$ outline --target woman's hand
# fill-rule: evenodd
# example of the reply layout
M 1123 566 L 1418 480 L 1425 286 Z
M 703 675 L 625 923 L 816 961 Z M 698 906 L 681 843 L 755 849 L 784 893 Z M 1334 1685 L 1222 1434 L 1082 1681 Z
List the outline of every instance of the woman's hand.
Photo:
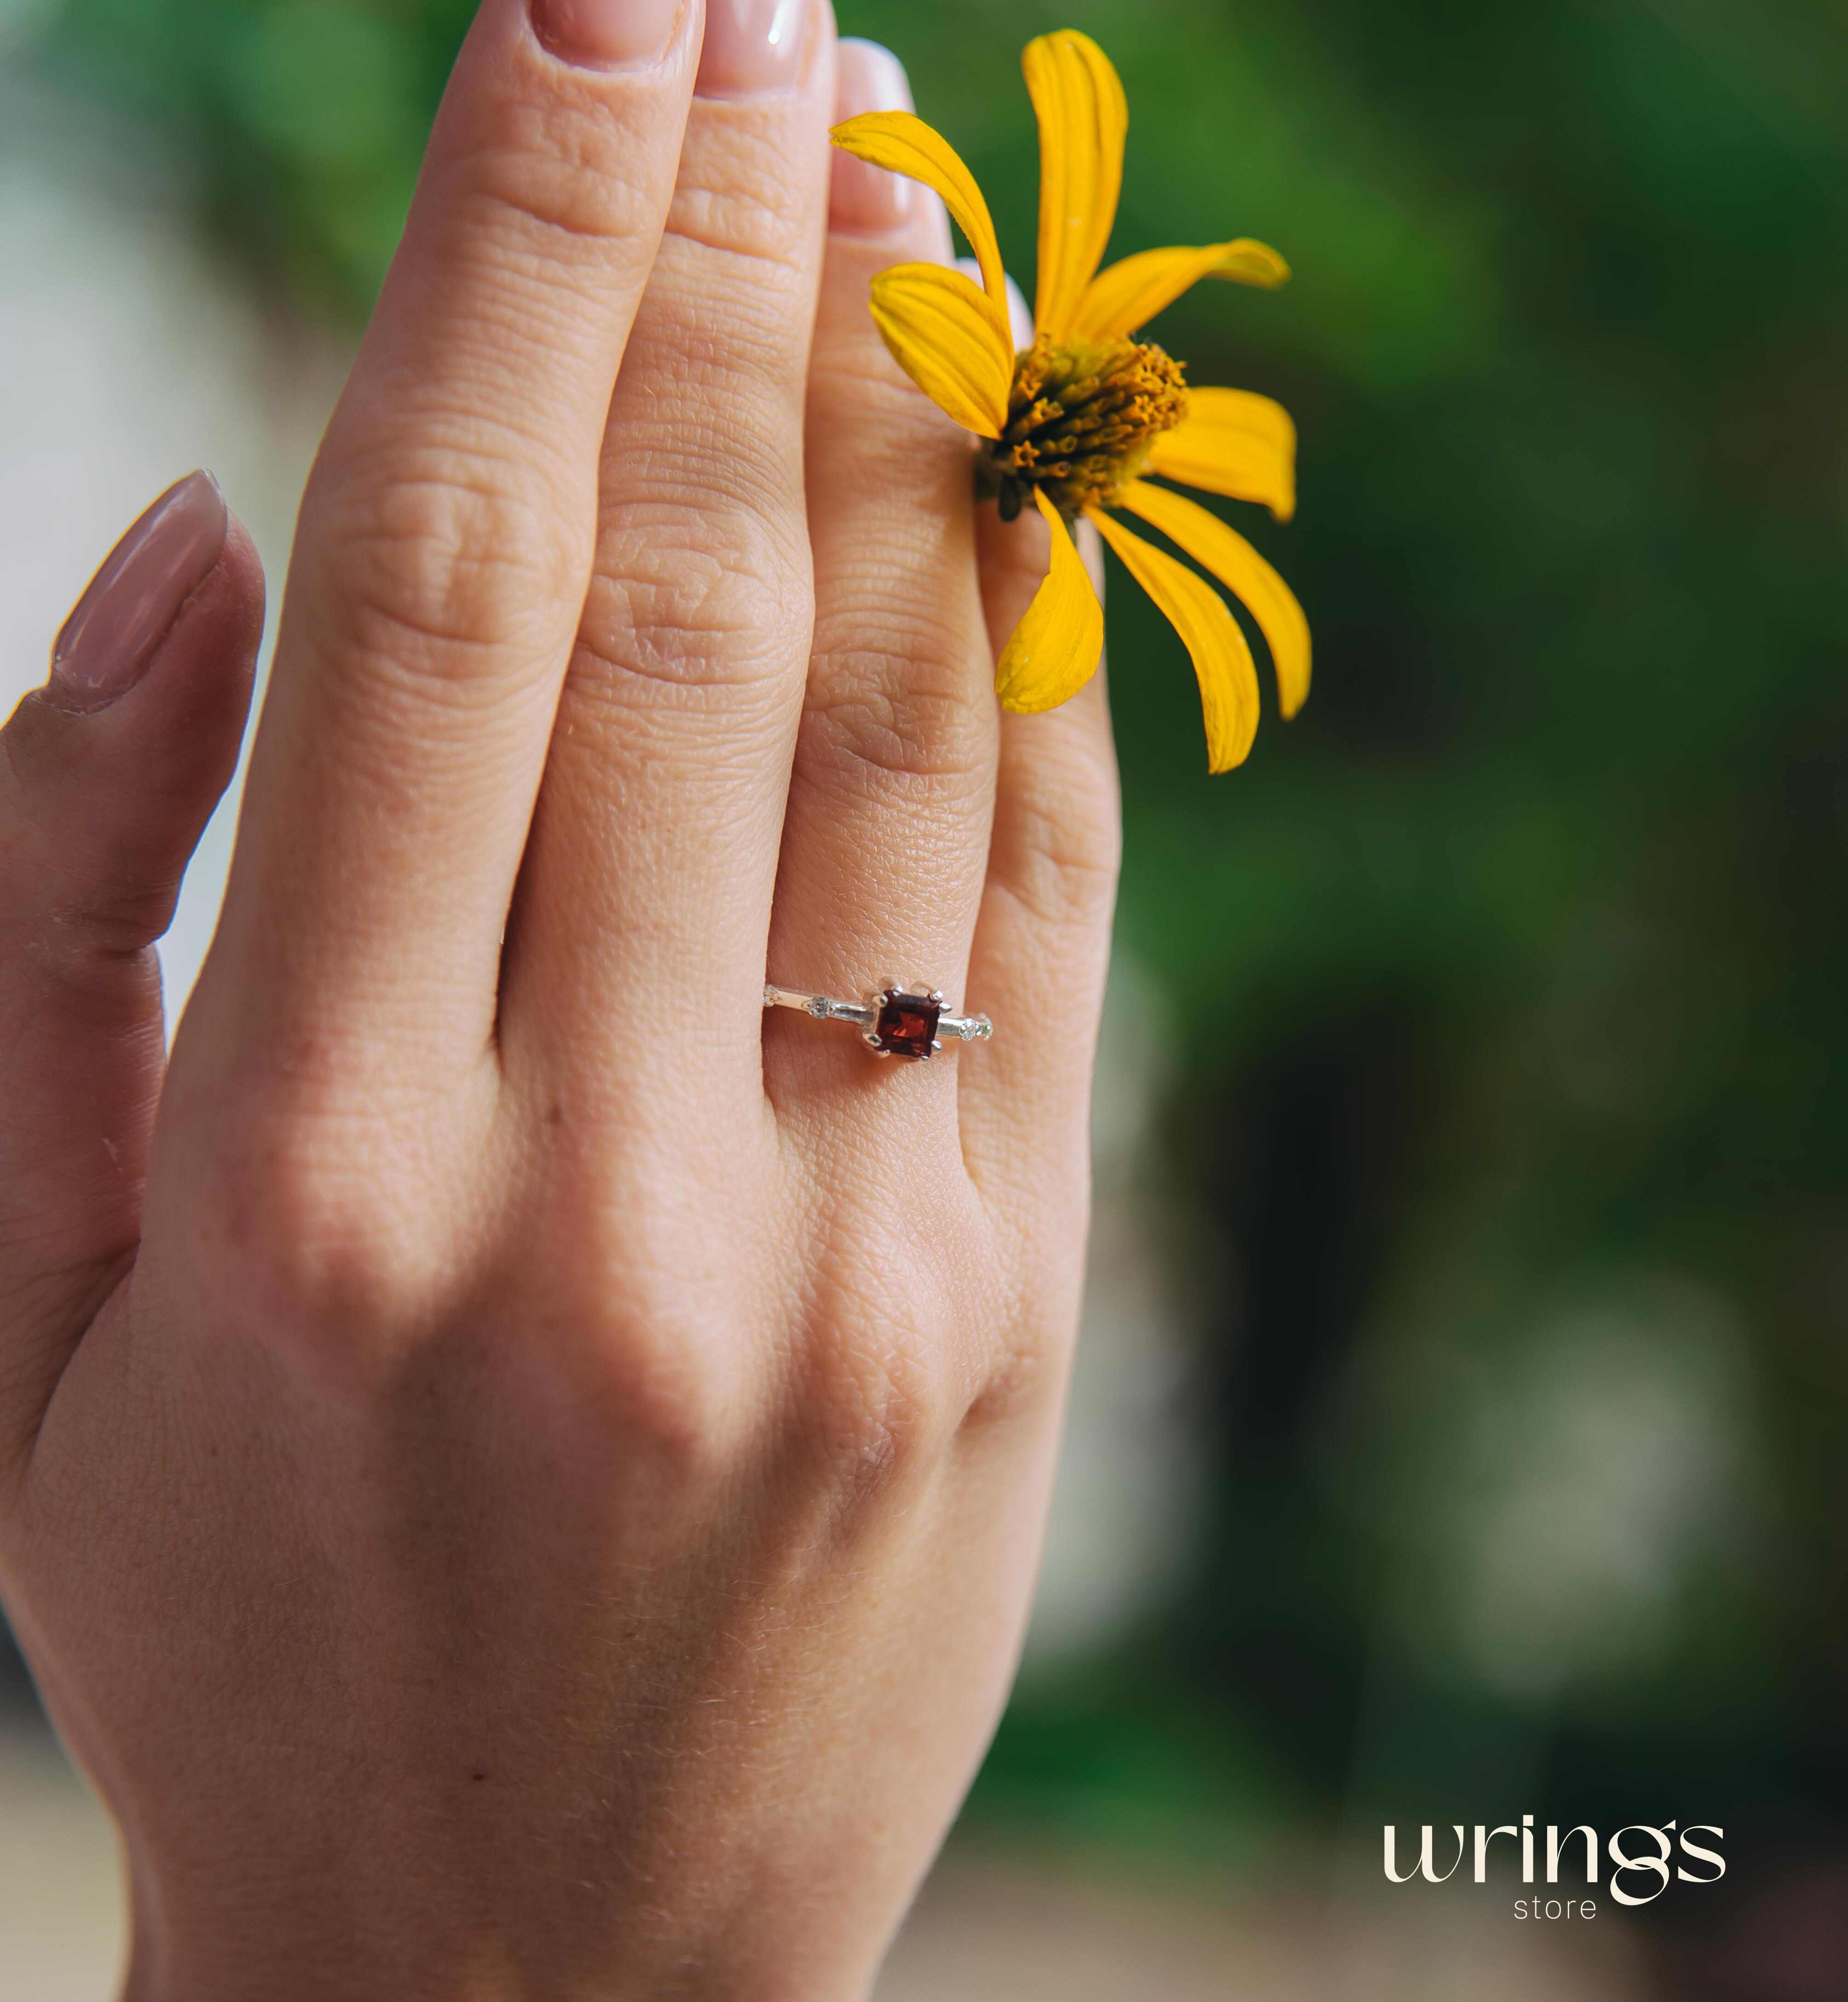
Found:
M 874 270 L 950 247 L 935 204 L 852 162 L 829 164 L 828 124 L 902 91 L 889 58 L 835 38 L 823 0 L 486 0 L 448 92 L 403 248 L 309 484 L 221 930 L 165 1072 L 154 940 L 235 753 L 262 616 L 257 560 L 208 481 L 186 482 L 92 587 L 0 759 L 0 1579 L 47 1703 L 125 1829 L 134 1902 L 134 1999 L 858 1997 L 974 1770 L 1009 1682 L 1040 1540 L 1080 1283 L 1087 1100 L 1117 852 L 1112 755 L 1099 690 L 1045 717 L 998 717 L 989 635 L 1019 616 L 1044 547 L 995 533 L 978 563 L 967 444 L 887 360 L 866 309 Z M 995 1018 L 995 1039 L 922 1064 L 873 1062 L 849 1029 L 760 1009 L 764 978 L 846 996 L 915 976 Z

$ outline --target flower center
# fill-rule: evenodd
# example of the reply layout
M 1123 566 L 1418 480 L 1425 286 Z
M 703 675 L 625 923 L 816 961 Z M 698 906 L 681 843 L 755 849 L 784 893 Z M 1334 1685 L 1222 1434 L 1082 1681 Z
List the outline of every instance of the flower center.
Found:
M 1013 520 L 1038 487 L 1067 519 L 1075 518 L 1088 505 L 1110 506 L 1121 486 L 1138 472 L 1154 437 L 1178 425 L 1186 413 L 1187 396 L 1182 367 L 1157 346 L 1121 339 L 1097 344 L 1062 346 L 1041 337 L 1016 358 L 1006 428 L 999 441 L 984 441 L 978 453 L 978 480 L 983 496 L 996 498 L 1002 519 Z

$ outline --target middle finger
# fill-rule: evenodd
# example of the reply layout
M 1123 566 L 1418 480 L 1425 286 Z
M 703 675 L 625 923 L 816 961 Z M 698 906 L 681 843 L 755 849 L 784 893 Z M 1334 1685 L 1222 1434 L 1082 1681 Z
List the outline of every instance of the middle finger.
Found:
M 803 478 L 802 414 L 825 208 L 835 34 L 827 0 L 710 0 L 704 55 L 667 230 L 617 382 L 604 445 L 597 560 L 508 930 L 502 992 L 503 1048 L 535 1058 L 552 1090 L 566 1082 L 579 1102 L 633 1102 L 640 1081 L 672 1107 L 698 1072 L 708 1086 L 727 1066 L 755 1085 L 764 948 L 790 750 L 807 666 L 813 605 Z

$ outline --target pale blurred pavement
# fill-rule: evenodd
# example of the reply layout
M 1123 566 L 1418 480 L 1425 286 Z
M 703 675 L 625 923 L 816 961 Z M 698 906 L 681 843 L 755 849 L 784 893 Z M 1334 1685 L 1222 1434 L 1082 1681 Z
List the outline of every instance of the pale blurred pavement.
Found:
M 1217 1906 L 1200 1885 L 1157 1890 L 1113 1872 L 1094 1857 L 1083 1870 L 1004 1850 L 953 1843 L 902 1932 L 877 1988 L 875 2002 L 1651 2002 L 1621 1927 L 1602 1917 L 1575 1934 L 1515 1921 L 1501 1892 L 1486 1888 L 1466 1910 L 1458 1899 L 1416 1902 L 1424 1887 L 1407 1887 L 1396 1902 L 1327 1914 L 1302 1901 Z M 0 1728 L 0 2002 L 110 2002 L 124 1940 L 115 1842 L 111 1826 L 44 1732 Z

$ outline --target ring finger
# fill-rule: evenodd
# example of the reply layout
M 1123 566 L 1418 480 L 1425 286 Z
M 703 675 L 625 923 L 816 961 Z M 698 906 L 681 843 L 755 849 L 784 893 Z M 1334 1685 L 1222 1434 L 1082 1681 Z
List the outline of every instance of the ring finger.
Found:
M 868 307 L 872 277 L 897 262 L 944 262 L 950 246 L 942 204 L 922 187 L 843 156 L 837 161 L 809 391 L 807 445 L 810 525 L 815 568 L 816 630 L 788 800 L 770 940 L 770 978 L 779 984 L 858 999 L 886 978 L 940 989 L 958 1003 L 983 879 L 995 790 L 998 725 L 974 552 L 971 463 L 968 438 L 921 394 L 887 354 Z M 773 1020 L 766 1038 L 767 1084 L 779 1104 L 872 1090 L 874 1073 L 844 1030 L 821 1034 L 792 1017 Z M 898 60 L 876 44 L 842 44 L 837 116 L 910 107 Z

